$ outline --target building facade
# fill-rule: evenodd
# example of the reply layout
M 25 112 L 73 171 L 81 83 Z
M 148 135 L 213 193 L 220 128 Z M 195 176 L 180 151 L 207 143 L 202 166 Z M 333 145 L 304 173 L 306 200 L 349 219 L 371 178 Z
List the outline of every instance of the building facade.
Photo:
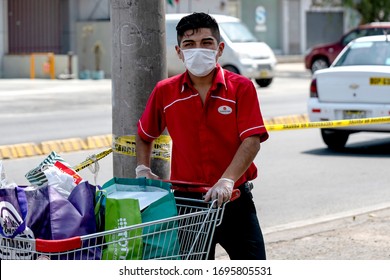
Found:
M 48 77 L 41 67 L 47 59 L 46 53 L 54 53 L 56 58 L 56 74 L 69 72 L 69 61 L 71 61 L 73 74 L 83 70 L 95 68 L 96 48 L 99 48 L 101 64 L 107 78 L 111 75 L 111 45 L 110 0 L 0 0 L 0 77 L 7 78 L 29 78 L 31 73 L 31 53 L 38 53 L 35 59 L 36 77 Z M 315 44 L 338 40 L 340 35 L 357 24 L 357 20 L 351 20 L 351 14 L 342 7 L 340 0 L 198 0 L 172 0 L 172 5 L 166 0 L 155 1 L 166 1 L 166 13 L 187 13 L 197 11 L 235 16 L 241 19 L 258 39 L 267 43 L 277 55 L 303 54 L 307 48 Z

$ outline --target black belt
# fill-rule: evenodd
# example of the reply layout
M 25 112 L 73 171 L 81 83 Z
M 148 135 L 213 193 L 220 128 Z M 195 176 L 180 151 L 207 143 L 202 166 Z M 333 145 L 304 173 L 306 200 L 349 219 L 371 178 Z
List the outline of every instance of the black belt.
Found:
M 253 188 L 253 183 L 251 182 L 246 182 L 237 187 L 237 189 L 241 190 L 240 191 L 240 192 L 245 193 L 251 193 L 251 192 Z

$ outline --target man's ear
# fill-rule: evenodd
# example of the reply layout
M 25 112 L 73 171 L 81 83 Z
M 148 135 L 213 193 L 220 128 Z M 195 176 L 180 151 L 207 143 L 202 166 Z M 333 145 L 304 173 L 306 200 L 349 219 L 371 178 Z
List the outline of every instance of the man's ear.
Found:
M 217 57 L 218 58 L 222 56 L 225 45 L 224 42 L 220 42 L 218 46 L 218 50 Z
M 183 55 L 179 46 L 176 45 L 175 48 L 177 54 L 179 59 L 183 61 L 184 59 Z

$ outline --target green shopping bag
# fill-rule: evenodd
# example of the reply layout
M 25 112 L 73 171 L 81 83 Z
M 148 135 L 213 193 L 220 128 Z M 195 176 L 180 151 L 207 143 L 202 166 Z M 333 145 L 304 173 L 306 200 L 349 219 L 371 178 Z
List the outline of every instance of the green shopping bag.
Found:
M 95 214 L 99 231 L 106 231 L 123 228 L 142 223 L 138 199 L 127 198 L 114 185 L 103 190 L 99 190 L 96 195 L 97 197 L 97 203 L 95 209 Z M 142 259 L 142 248 L 143 244 L 141 234 L 142 236 L 142 229 L 138 228 L 137 229 L 125 230 L 120 230 L 116 233 L 106 234 L 104 237 L 104 243 L 107 244 L 103 247 L 102 258 L 104 260 L 138 260 Z
M 103 185 L 101 191 L 110 191 L 115 190 L 116 194 L 120 193 L 127 199 L 134 199 L 138 201 L 139 205 L 138 214 L 140 215 L 142 223 L 152 222 L 147 226 L 142 226 L 139 230 L 143 232 L 137 232 L 142 238 L 142 246 L 137 247 L 142 250 L 142 257 L 139 259 L 177 259 L 180 248 L 177 233 L 177 224 L 175 221 L 165 222 L 163 219 L 177 216 L 176 202 L 169 183 L 163 182 L 159 180 L 154 180 L 143 178 L 134 179 L 126 178 L 120 178 L 114 177 Z M 137 258 L 141 254 L 137 252 Z M 108 222 L 106 217 L 105 222 Z M 107 225 L 104 227 L 107 229 Z

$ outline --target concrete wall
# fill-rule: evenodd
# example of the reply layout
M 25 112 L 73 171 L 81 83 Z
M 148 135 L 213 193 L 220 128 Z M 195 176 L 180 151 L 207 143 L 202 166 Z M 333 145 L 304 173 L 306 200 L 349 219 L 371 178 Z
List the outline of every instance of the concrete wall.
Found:
M 76 25 L 76 54 L 79 58 L 79 62 L 78 67 L 79 71 L 88 70 L 95 71 L 95 62 L 94 47 L 96 44 L 100 44 L 102 49 L 101 62 L 101 68 L 105 73 L 106 78 L 111 78 L 111 53 L 112 49 L 111 24 L 109 21 L 95 21 L 93 22 L 77 22 Z
M 267 43 L 275 52 L 279 53 L 282 47 L 281 36 L 281 27 L 282 23 L 281 10 L 281 5 L 279 0 L 275 1 L 263 0 L 254 0 L 250 1 L 242 1 L 241 6 L 241 12 L 240 19 L 244 22 L 259 41 L 263 41 Z
M 30 78 L 31 55 L 5 55 L 3 58 L 3 64 L 4 72 L 2 78 Z M 68 74 L 68 64 L 69 59 L 67 55 L 55 55 L 55 77 L 58 78 L 64 76 L 64 74 Z M 42 79 L 49 79 L 51 75 L 44 73 L 43 67 L 44 63 L 48 60 L 48 57 L 44 55 L 35 55 L 35 78 Z M 72 69 L 75 76 L 77 77 L 78 74 L 77 69 L 77 56 L 72 56 Z

